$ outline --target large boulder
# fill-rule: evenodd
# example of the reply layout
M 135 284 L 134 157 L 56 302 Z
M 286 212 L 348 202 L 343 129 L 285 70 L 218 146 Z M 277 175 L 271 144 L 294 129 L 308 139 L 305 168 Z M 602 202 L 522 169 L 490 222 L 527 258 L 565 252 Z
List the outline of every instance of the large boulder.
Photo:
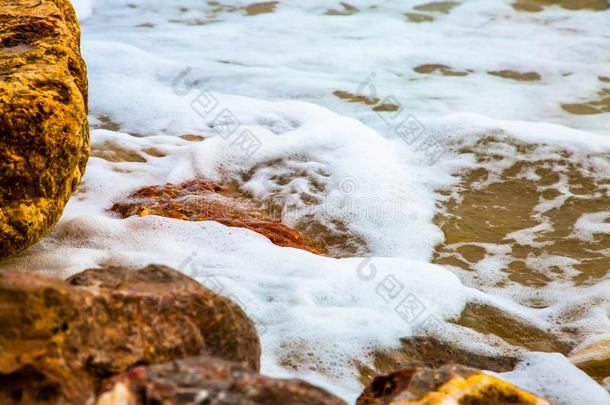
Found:
M 77 187 L 84 172 L 89 152 L 89 132 L 87 118 L 87 87 L 86 68 L 79 51 L 80 31 L 76 16 L 69 0 L 3 0 L 0 5 L 0 112 L 0 213 L 0 259 L 16 253 L 41 239 L 59 218 L 68 200 Z
M 421 367 L 400 370 L 389 374 L 376 377 L 357 400 L 356 405 L 426 405 L 441 404 L 448 405 L 471 404 L 500 405 L 551 405 L 550 403 L 518 388 L 502 380 L 483 373 L 479 370 L 459 365 L 446 365 L 436 369 Z
M 156 404 L 179 405 L 203 404 L 210 405 L 347 405 L 344 401 L 321 389 L 299 380 L 274 379 L 258 374 L 241 364 L 229 362 L 209 357 L 201 356 L 195 358 L 159 365 L 135 368 L 124 374 L 112 379 L 98 399 L 95 405 L 139 405 Z
M 235 303 L 203 287 L 193 280 L 169 268 L 160 266 L 149 266 L 139 270 L 131 270 L 119 267 L 89 270 L 72 277 L 65 282 L 26 272 L 0 272 L 0 404 L 83 404 L 92 397 L 103 380 L 115 374 L 122 373 L 137 365 L 161 363 L 206 354 L 213 355 L 227 360 L 243 362 L 255 371 L 259 369 L 260 345 L 254 324 Z

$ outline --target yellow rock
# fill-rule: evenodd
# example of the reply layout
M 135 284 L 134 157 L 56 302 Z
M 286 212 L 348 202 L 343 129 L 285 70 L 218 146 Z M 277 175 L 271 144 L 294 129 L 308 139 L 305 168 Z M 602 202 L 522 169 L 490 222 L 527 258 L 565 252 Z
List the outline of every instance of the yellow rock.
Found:
M 510 400 L 510 404 L 535 405 L 551 405 L 546 401 L 538 398 L 531 394 L 521 390 L 510 384 L 504 381 L 494 377 L 480 373 L 465 378 L 459 377 L 455 377 L 435 391 L 429 393 L 419 400 L 392 402 L 392 405 L 459 405 L 465 403 L 488 404 L 506 404 Z
M 0 259 L 13 254 L 40 240 L 59 218 L 68 200 L 77 187 L 84 172 L 89 152 L 89 130 L 87 120 L 87 89 L 86 68 L 79 51 L 80 33 L 78 22 L 69 0 L 3 0 L 0 4 L 0 144 Z
M 369 385 L 358 399 L 355 405 L 461 405 L 470 404 L 503 405 L 509 404 L 518 405 L 551 405 L 550 403 L 518 388 L 500 379 L 484 374 L 479 370 L 459 365 L 448 364 L 438 368 L 419 367 L 400 370 L 389 374 L 376 377 Z

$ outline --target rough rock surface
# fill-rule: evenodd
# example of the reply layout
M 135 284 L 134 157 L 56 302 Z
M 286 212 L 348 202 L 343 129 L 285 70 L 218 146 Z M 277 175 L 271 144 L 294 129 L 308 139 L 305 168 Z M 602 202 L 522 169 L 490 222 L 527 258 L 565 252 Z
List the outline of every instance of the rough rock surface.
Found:
M 450 405 L 467 404 L 504 405 L 508 404 L 519 405 L 550 405 L 550 403 L 522 390 L 500 379 L 484 374 L 478 370 L 458 365 L 446 365 L 437 369 L 425 368 L 414 368 L 402 370 L 375 378 L 358 399 L 356 405 L 430 405 L 439 404 Z
M 115 374 L 124 372 L 137 365 L 160 363 L 205 354 L 213 355 L 227 360 L 243 362 L 255 370 L 259 369 L 260 345 L 253 323 L 235 303 L 208 290 L 193 280 L 169 268 L 160 266 L 149 266 L 138 271 L 119 268 L 94 269 L 77 274 L 65 282 L 26 272 L 12 272 L 0 273 L 0 404 L 83 404 L 91 398 L 101 381 Z
M 317 253 L 323 253 L 321 249 L 308 242 L 302 234 L 298 231 L 270 218 L 258 207 L 246 198 L 239 196 L 232 192 L 228 188 L 204 179 L 193 179 L 177 185 L 169 184 L 144 188 L 131 195 L 127 201 L 118 203 L 113 206 L 112 210 L 125 218 L 134 215 L 156 215 L 178 219 L 193 221 L 213 220 L 231 227 L 244 227 L 265 236 L 277 245 L 302 249 Z
M 84 172 L 89 152 L 89 132 L 87 118 L 87 89 L 86 68 L 79 51 L 80 31 L 76 16 L 69 0 L 5 0 L 0 3 L 0 112 L 0 223 L 0 259 L 16 253 L 41 239 L 59 218 L 68 200 L 77 187 Z
M 114 378 L 107 384 L 106 389 L 97 400 L 96 405 L 136 405 L 155 404 L 178 405 L 204 404 L 209 405 L 346 405 L 343 401 L 329 393 L 300 380 L 290 380 L 274 379 L 260 375 L 239 364 L 204 356 L 146 367 L 139 367 Z

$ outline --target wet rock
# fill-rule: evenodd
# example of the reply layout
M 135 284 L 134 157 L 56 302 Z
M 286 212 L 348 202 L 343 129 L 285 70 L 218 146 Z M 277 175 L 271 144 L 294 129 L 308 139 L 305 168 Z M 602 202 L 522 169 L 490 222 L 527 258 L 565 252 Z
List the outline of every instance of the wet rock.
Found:
M 547 7 L 554 6 L 558 6 L 568 10 L 587 10 L 602 11 L 610 8 L 610 3 L 606 0 L 518 0 L 513 3 L 513 8 L 518 11 L 535 12 L 543 11 Z
M 599 99 L 589 100 L 584 102 L 578 103 L 567 103 L 561 104 L 562 109 L 572 114 L 579 115 L 588 115 L 597 114 L 610 113 L 610 89 L 605 88 L 598 92 Z
M 475 330 L 485 335 L 495 335 L 513 346 L 525 348 L 531 351 L 569 353 L 573 344 L 571 340 L 575 338 L 574 332 L 565 331 L 561 334 L 551 330 L 539 328 L 527 320 L 488 305 L 476 303 L 467 303 L 460 317 L 455 323 Z
M 123 145 L 113 141 L 106 141 L 97 145 L 93 145 L 91 152 L 91 157 L 99 158 L 111 162 L 131 162 L 146 163 L 147 161 L 145 157 L 136 148 Z
M 277 5 L 279 1 L 269 1 L 271 2 L 266 2 L 254 3 L 249 5 L 245 7 L 246 15 L 249 16 L 253 16 L 261 14 L 272 13 L 274 12 Z
M 202 135 L 190 134 L 186 134 L 179 137 L 182 139 L 191 142 L 201 142 L 205 140 L 205 137 L 201 136 Z
M 488 71 L 487 73 L 490 75 L 512 80 L 521 81 L 537 81 L 541 80 L 540 74 L 536 72 L 521 72 L 510 70 L 501 70 L 497 71 Z
M 572 152 L 557 146 L 522 142 L 506 136 L 481 137 L 474 145 L 457 148 L 460 154 L 475 156 L 476 166 L 460 173 L 461 180 L 457 187 L 439 191 L 439 206 L 434 221 L 444 233 L 444 241 L 437 246 L 433 261 L 438 264 L 454 266 L 478 288 L 496 288 L 511 284 L 536 288 L 547 286 L 551 282 L 564 281 L 578 285 L 592 285 L 607 277 L 609 260 L 610 234 L 601 232 L 587 238 L 578 233 L 576 224 L 582 216 L 606 211 L 610 203 L 610 196 L 604 191 L 607 180 L 599 169 L 593 169 L 596 159 L 606 159 L 603 153 L 588 154 Z M 507 260 L 503 270 L 497 273 L 502 279 L 478 278 L 478 262 L 483 258 L 497 260 L 501 256 Z M 535 289 L 532 294 L 521 294 L 512 298 L 522 304 L 536 309 L 554 304 L 541 296 Z M 534 230 L 531 235 L 534 245 L 519 243 L 514 236 L 527 230 Z M 574 264 L 570 266 L 558 266 L 551 258 L 557 256 L 569 258 Z M 539 204 L 547 204 L 554 199 L 555 208 L 539 211 Z M 511 335 L 522 330 L 516 322 L 506 330 Z M 502 247 L 501 253 L 485 248 L 489 246 Z M 564 328 L 565 322 L 557 327 Z
M 378 112 L 395 112 L 400 110 L 401 106 L 387 101 L 382 101 L 378 98 L 373 98 L 358 94 L 353 93 L 346 91 L 338 90 L 332 93 L 337 97 L 345 101 L 352 103 L 360 103 L 364 104 L 368 106 L 374 106 L 371 110 Z
M 591 344 L 580 347 L 574 350 L 569 354 L 568 358 L 572 363 L 592 377 L 601 382 L 610 376 L 610 339 L 604 339 Z
M 409 22 L 417 23 L 430 22 L 434 21 L 434 17 L 429 15 L 416 13 L 404 13 L 407 18 Z
M 413 10 L 421 11 L 434 12 L 438 12 L 447 14 L 454 8 L 460 5 L 460 2 L 448 1 L 438 1 L 436 2 L 432 2 L 419 5 L 415 6 Z
M 449 66 L 441 64 L 423 64 L 425 65 L 420 65 L 414 68 L 414 71 L 421 74 L 426 74 L 439 73 L 445 76 L 466 76 L 473 71 L 471 70 L 457 70 Z
M 280 246 L 297 248 L 320 254 L 325 252 L 311 243 L 300 232 L 273 219 L 251 201 L 233 192 L 227 187 L 202 179 L 194 179 L 177 185 L 171 184 L 143 188 L 130 196 L 127 201 L 118 203 L 113 206 L 112 210 L 124 218 L 135 215 L 143 216 L 150 215 L 157 215 L 172 218 L 191 221 L 203 221 L 210 220 L 219 222 L 227 226 L 247 228 L 268 238 L 275 244 Z
M 71 277 L 65 282 L 26 272 L 7 272 L 0 275 L 0 404 L 84 404 L 92 395 L 102 380 L 138 365 L 160 363 L 203 354 L 208 354 L 232 361 L 242 361 L 254 370 L 259 368 L 260 347 L 254 324 L 235 303 L 208 290 L 193 280 L 164 266 L 149 266 L 139 270 L 120 268 L 91 269 Z
M 370 98 L 366 96 L 349 92 L 342 90 L 337 90 L 332 93 L 337 97 L 348 102 L 355 103 L 360 103 L 371 106 L 378 104 L 380 100 L 379 98 Z
M 89 152 L 89 132 L 87 120 L 87 87 L 86 68 L 79 51 L 80 31 L 73 8 L 68 0 L 5 0 L 0 6 L 0 107 L 2 113 L 0 119 L 0 209 L 0 259 L 16 253 L 40 240 L 59 218 L 68 200 L 77 187 L 84 172 Z
M 371 368 L 363 364 L 359 364 L 360 380 L 363 384 L 368 385 L 376 375 L 389 373 L 398 370 L 417 367 L 437 368 L 447 364 L 457 363 L 471 367 L 498 372 L 504 372 L 513 370 L 519 360 L 517 356 L 503 355 L 491 355 L 477 352 L 471 349 L 463 348 L 454 342 L 447 342 L 428 336 L 415 336 L 402 339 L 400 347 L 388 350 L 377 350 L 370 354 L 373 360 Z
M 274 379 L 257 374 L 240 364 L 203 356 L 193 358 L 154 366 L 136 368 L 111 380 L 97 401 L 95 405 L 134 405 L 157 404 L 185 405 L 195 404 L 218 405 L 345 405 L 343 401 L 329 393 L 300 380 L 288 380 Z
M 550 405 L 550 403 L 497 378 L 484 374 L 478 370 L 458 365 L 447 365 L 437 369 L 425 368 L 412 368 L 402 370 L 375 378 L 358 399 L 356 405 L 386 405 L 463 404 L 503 405 L 507 404 L 522 405 Z
M 347 16 L 355 14 L 359 12 L 358 8 L 348 3 L 342 2 L 341 3 L 342 9 L 339 10 L 335 9 L 328 9 L 325 14 L 327 15 L 334 16 Z

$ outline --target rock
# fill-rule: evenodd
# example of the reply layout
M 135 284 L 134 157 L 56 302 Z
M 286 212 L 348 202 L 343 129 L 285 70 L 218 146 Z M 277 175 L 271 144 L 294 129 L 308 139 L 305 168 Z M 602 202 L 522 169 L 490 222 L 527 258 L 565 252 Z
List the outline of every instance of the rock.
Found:
M 442 341 L 430 336 L 413 336 L 401 339 L 401 346 L 395 349 L 382 349 L 374 350 L 370 355 L 373 359 L 372 368 L 362 363 L 357 363 L 360 374 L 360 379 L 365 385 L 370 383 L 375 375 L 384 374 L 397 370 L 418 367 L 437 368 L 447 364 L 458 363 L 470 367 L 498 372 L 512 371 L 520 359 L 515 355 L 492 355 L 480 353 L 475 350 L 462 347 L 456 342 Z
M 579 0 L 515 0 L 512 5 L 515 10 L 527 12 L 541 12 L 547 7 L 558 6 L 568 10 L 587 10 L 600 11 L 607 10 L 610 6 L 607 0 L 585 0 L 587 1 Z
M 539 73 L 535 72 L 522 72 L 510 70 L 501 70 L 497 71 L 488 71 L 487 73 L 490 75 L 512 80 L 521 81 L 540 81 L 541 77 Z
M 470 404 L 503 405 L 509 404 L 518 405 L 550 405 L 550 403 L 520 389 L 500 379 L 484 374 L 478 370 L 458 365 L 446 365 L 437 369 L 425 368 L 414 368 L 402 370 L 375 378 L 358 399 L 355 405 L 423 405 L 442 404 L 447 405 Z
M 177 185 L 172 184 L 146 187 L 132 194 L 127 201 L 116 203 L 111 209 L 124 218 L 135 215 L 157 215 L 172 218 L 191 221 L 200 221 L 211 220 L 219 222 L 227 226 L 247 228 L 268 238 L 275 244 L 280 246 L 297 248 L 320 254 L 325 252 L 307 241 L 299 231 L 270 218 L 262 209 L 249 200 L 226 187 L 204 179 L 193 179 Z
M 610 339 L 605 339 L 577 348 L 569 354 L 568 359 L 575 365 L 599 382 L 602 382 L 605 378 L 610 377 Z
M 95 405 L 137 405 L 156 404 L 179 405 L 203 404 L 210 405 L 346 405 L 343 401 L 326 391 L 299 380 L 286 380 L 269 378 L 256 373 L 239 363 L 229 362 L 206 356 L 199 357 L 146 367 L 138 367 L 112 379 L 98 399 Z
M 0 138 L 0 259 L 16 253 L 40 240 L 59 218 L 68 200 L 77 187 L 84 172 L 89 152 L 89 131 L 87 119 L 87 87 L 86 68 L 79 51 L 80 32 L 76 16 L 69 0 L 4 0 L 0 6 Z
M 235 303 L 206 289 L 196 282 L 178 272 L 162 266 L 149 266 L 137 271 L 118 267 L 88 270 L 72 277 L 65 282 L 26 272 L 8 272 L 0 274 L 0 403 L 85 404 L 102 380 L 141 364 L 155 364 L 205 354 L 209 354 L 232 361 L 242 361 L 254 370 L 259 369 L 260 345 L 253 323 Z

